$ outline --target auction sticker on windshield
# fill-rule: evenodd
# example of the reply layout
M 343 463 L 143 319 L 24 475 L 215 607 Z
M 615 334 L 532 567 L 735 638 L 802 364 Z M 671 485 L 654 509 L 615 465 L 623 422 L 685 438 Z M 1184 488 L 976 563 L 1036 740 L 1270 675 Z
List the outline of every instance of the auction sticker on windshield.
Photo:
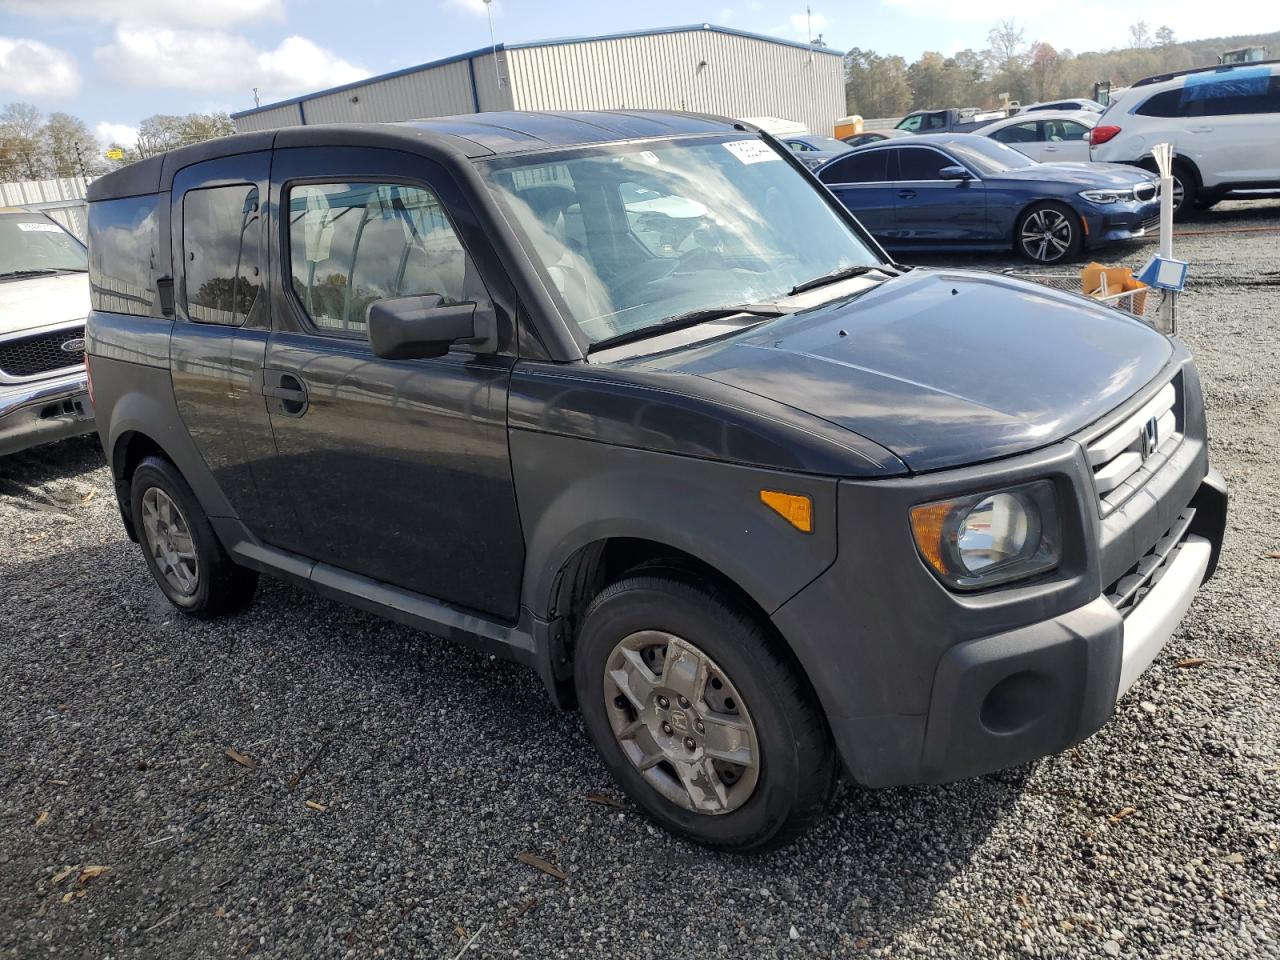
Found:
M 781 159 L 779 155 L 764 142 L 756 139 L 724 142 L 723 146 L 744 164 L 750 164 Z
M 49 223 L 29 222 L 17 222 L 18 229 L 23 232 L 43 232 L 58 233 L 62 231 L 58 226 Z

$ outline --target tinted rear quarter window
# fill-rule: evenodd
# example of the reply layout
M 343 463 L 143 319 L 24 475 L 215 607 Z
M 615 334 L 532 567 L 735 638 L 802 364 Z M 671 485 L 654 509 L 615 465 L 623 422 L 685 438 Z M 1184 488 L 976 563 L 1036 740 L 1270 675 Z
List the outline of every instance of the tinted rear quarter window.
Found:
M 887 179 L 886 170 L 889 151 L 881 149 L 838 159 L 820 171 L 820 179 L 825 183 L 831 184 L 850 183 L 869 183 L 882 182 Z
M 245 321 L 260 290 L 258 192 L 255 186 L 244 184 L 187 191 L 183 199 L 183 238 L 185 294 L 188 316 L 198 322 L 237 325 Z
M 141 196 L 90 203 L 88 218 L 89 273 L 91 289 L 91 306 L 95 310 L 151 317 L 156 301 L 156 284 L 158 265 L 161 260 L 160 219 L 160 194 Z
M 1224 75 L 1199 80 L 1153 95 L 1135 110 L 1138 115 L 1167 118 L 1172 117 L 1199 117 L 1273 113 L 1280 113 L 1280 76 L 1235 77 Z

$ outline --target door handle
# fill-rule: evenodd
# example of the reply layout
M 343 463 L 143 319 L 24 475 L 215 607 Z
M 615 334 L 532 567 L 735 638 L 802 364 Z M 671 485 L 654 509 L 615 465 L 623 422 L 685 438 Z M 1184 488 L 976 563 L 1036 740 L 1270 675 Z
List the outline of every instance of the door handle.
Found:
M 1190 128 L 1190 132 L 1195 133 L 1212 133 L 1214 128 L 1210 126 L 1199 126 Z
M 917 192 L 913 190 L 902 190 L 898 192 L 897 196 L 902 199 L 912 199 L 917 196 Z
M 308 410 L 308 394 L 304 383 L 301 378 L 289 372 L 267 368 L 263 372 L 262 392 L 263 396 L 274 402 L 269 405 L 272 412 L 295 417 L 301 417 Z

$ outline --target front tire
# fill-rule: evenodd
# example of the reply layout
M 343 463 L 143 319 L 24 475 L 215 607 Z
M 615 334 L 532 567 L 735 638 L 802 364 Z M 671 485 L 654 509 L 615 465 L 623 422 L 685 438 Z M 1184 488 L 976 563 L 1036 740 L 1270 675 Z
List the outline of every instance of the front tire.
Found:
M 150 572 L 167 599 L 181 611 L 197 618 L 208 619 L 240 611 L 252 603 L 259 574 L 234 563 L 223 548 L 191 488 L 173 464 L 161 456 L 149 456 L 140 463 L 131 477 L 131 510 L 137 536 Z
M 740 852 L 774 848 L 790 842 L 821 816 L 838 780 L 838 763 L 826 722 L 806 680 L 777 648 L 777 641 L 757 617 L 727 594 L 663 572 L 637 573 L 605 589 L 591 605 L 583 621 L 575 654 L 575 685 L 586 728 L 613 777 L 642 809 L 664 828 L 711 848 Z
M 1015 246 L 1020 254 L 1027 259 L 1039 264 L 1048 265 L 1071 261 L 1078 257 L 1083 245 L 1083 229 L 1079 216 L 1068 205 L 1052 202 L 1032 204 L 1020 217 L 1015 228 Z

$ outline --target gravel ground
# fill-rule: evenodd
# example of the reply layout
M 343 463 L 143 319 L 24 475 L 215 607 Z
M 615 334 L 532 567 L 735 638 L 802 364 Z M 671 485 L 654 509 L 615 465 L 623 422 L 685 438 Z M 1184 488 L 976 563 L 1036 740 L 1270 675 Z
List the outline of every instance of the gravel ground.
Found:
M 762 857 L 715 856 L 657 831 L 632 808 L 588 801 L 590 793 L 618 797 L 575 717 L 554 711 L 531 672 L 461 650 L 280 584 L 265 582 L 252 611 L 212 625 L 179 619 L 151 584 L 137 548 L 125 539 L 95 441 L 71 441 L 0 462 L 0 957 L 455 957 L 474 935 L 470 957 L 847 956 L 1280 957 L 1280 661 L 1280 560 L 1263 556 L 1280 548 L 1280 272 L 1280 204 L 1226 204 L 1186 229 L 1231 231 L 1180 239 L 1197 281 L 1184 300 L 1183 334 L 1198 355 L 1206 387 L 1215 461 L 1231 485 L 1233 505 L 1223 562 L 1165 652 L 1100 734 L 1062 756 L 959 785 L 868 791 L 845 786 L 827 820 L 791 848 Z M 516 859 L 532 853 L 565 872 L 560 880 Z M 1147 252 L 1128 250 L 1110 258 L 1135 263 Z

